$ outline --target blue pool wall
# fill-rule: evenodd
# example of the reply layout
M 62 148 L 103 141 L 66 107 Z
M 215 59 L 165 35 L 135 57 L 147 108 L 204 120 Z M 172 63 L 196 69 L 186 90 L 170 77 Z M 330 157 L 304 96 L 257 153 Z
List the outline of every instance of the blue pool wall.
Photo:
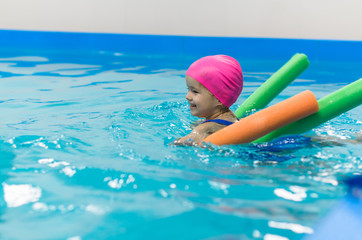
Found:
M 24 49 L 49 50 L 54 49 L 68 51 L 76 50 L 79 51 L 111 51 L 123 53 L 160 55 L 165 54 L 177 57 L 192 56 L 201 56 L 213 54 L 226 54 L 238 57 L 254 59 L 284 59 L 289 58 L 294 54 L 298 52 L 305 53 L 311 61 L 340 61 L 347 62 L 362 63 L 362 41 L 323 40 L 261 38 L 227 37 L 206 37 L 184 36 L 152 35 L 124 34 L 86 33 L 31 31 L 5 30 L 0 30 L 0 51 L 4 53 Z

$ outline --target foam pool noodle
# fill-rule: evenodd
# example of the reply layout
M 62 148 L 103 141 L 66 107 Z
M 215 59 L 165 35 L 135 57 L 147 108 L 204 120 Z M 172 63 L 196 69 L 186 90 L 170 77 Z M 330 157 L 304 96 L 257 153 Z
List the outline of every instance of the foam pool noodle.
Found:
M 237 122 L 218 131 L 205 138 L 203 142 L 209 142 L 215 145 L 229 145 L 249 143 L 271 132 L 298 120 L 317 112 L 319 108 L 317 100 L 312 92 L 307 90 L 267 108 L 259 111 L 244 118 Z
M 295 122 L 276 130 L 254 141 L 254 143 L 266 142 L 278 137 L 285 135 L 296 134 L 302 134 L 324 123 L 329 120 L 362 104 L 362 78 L 318 100 L 319 111 L 307 117 Z
M 247 98 L 239 108 L 235 111 L 235 115 L 239 118 L 244 117 L 250 113 L 254 110 L 258 110 L 263 108 L 266 106 L 299 75 L 308 68 L 309 64 L 308 59 L 306 55 L 301 53 L 297 53 L 285 64 L 276 72 L 259 87 L 254 93 Z

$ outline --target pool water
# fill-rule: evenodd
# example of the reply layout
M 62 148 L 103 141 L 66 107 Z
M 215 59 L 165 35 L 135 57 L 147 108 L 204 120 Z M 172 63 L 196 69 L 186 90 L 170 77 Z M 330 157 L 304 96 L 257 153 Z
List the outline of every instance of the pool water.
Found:
M 185 56 L 181 59 L 163 55 L 136 55 L 107 51 L 71 52 L 55 51 L 4 52 L 0 57 L 0 154 L 1 162 L 0 239 L 258 239 L 271 240 L 300 239 L 314 231 L 317 223 L 346 193 L 344 179 L 362 172 L 362 145 L 347 142 L 362 131 L 362 112 L 360 106 L 308 132 L 306 136 L 325 136 L 337 139 L 333 144 L 324 139 L 313 143 L 305 136 L 292 136 L 264 144 L 253 144 L 207 148 L 172 146 L 172 141 L 191 132 L 190 124 L 197 119 L 191 115 L 185 98 L 186 90 L 184 73 L 196 56 Z M 311 63 L 311 68 L 280 94 L 272 103 L 278 102 L 308 89 L 320 98 L 355 80 L 348 70 L 352 63 L 324 62 Z M 248 59 L 236 55 L 243 69 L 245 85 L 242 95 L 232 109 L 236 109 L 251 93 L 287 60 Z

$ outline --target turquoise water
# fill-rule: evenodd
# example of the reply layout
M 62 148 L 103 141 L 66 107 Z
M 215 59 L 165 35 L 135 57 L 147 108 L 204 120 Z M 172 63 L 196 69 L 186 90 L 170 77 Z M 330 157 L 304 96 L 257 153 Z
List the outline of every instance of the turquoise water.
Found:
M 304 137 L 297 136 L 267 144 L 217 147 L 206 149 L 194 147 L 178 147 L 170 145 L 173 140 L 190 132 L 190 124 L 197 119 L 190 115 L 187 102 L 184 98 L 186 91 L 184 76 L 187 67 L 195 58 L 188 56 L 182 59 L 166 56 L 132 55 L 115 52 L 42 52 L 30 51 L 5 53 L 0 56 L 0 152 L 1 162 L 0 239 L 244 239 L 258 239 L 271 240 L 300 239 L 314 231 L 317 223 L 346 192 L 343 180 L 347 177 L 362 173 L 361 145 L 347 142 L 362 130 L 362 115 L 360 106 L 307 133 L 311 136 L 327 136 L 336 139 L 335 144 L 322 140 L 312 143 Z M 351 63 L 311 62 L 311 68 L 276 98 L 275 103 L 307 89 L 312 90 L 319 99 L 356 79 L 349 70 Z M 280 60 L 246 59 L 239 57 L 245 76 L 244 91 L 233 110 L 264 81 L 284 63 Z

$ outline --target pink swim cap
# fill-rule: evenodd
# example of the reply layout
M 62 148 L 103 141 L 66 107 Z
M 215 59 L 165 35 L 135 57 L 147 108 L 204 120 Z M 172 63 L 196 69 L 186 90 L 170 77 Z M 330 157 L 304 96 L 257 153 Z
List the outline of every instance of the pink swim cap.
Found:
M 223 55 L 215 55 L 213 56 L 207 56 L 200 59 L 191 64 L 191 65 L 187 71 L 186 74 L 201 83 L 205 87 L 223 104 L 229 108 L 238 98 L 242 90 L 243 86 L 243 79 L 242 70 L 237 60 L 229 56 Z

